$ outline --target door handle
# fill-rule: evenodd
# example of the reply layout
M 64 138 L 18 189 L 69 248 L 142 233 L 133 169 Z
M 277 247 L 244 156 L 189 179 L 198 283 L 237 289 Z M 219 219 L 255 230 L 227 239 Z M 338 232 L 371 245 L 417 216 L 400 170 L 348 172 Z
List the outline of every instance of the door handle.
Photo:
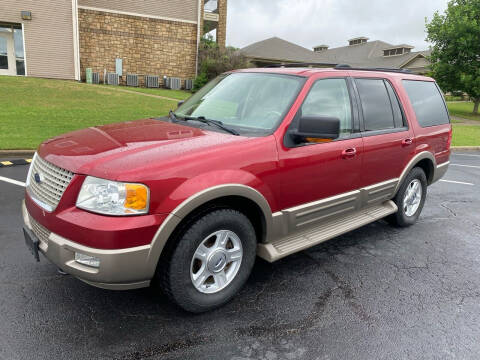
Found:
M 412 144 L 413 143 L 413 139 L 411 138 L 405 138 L 407 139 L 403 139 L 402 142 L 402 146 L 407 146 Z
M 356 152 L 356 148 L 349 148 L 342 151 L 342 158 L 346 159 L 351 158 L 355 156 L 357 151 Z

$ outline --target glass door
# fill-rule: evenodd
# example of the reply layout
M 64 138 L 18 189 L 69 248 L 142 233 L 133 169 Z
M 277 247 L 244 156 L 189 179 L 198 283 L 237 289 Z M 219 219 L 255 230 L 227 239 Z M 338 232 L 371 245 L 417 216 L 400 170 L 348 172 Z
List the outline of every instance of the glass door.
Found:
M 0 75 L 17 75 L 17 62 L 18 64 L 16 53 L 19 52 L 18 57 L 22 65 L 24 61 L 23 56 L 23 37 L 16 36 L 22 41 L 21 48 L 19 48 L 17 52 L 14 39 L 14 30 L 13 26 L 0 25 Z M 22 31 L 20 28 L 20 34 Z

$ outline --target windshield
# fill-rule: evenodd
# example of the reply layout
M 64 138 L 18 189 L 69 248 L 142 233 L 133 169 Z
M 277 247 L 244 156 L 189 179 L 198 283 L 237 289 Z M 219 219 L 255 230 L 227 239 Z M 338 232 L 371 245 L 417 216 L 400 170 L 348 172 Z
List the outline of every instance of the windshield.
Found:
M 232 73 L 225 75 L 221 75 L 206 85 L 179 107 L 175 113 L 176 117 L 202 117 L 213 120 L 219 120 L 224 124 L 235 128 L 240 131 L 259 133 L 271 133 L 278 125 L 283 118 L 296 97 L 304 81 L 302 77 L 288 75 L 261 73 Z

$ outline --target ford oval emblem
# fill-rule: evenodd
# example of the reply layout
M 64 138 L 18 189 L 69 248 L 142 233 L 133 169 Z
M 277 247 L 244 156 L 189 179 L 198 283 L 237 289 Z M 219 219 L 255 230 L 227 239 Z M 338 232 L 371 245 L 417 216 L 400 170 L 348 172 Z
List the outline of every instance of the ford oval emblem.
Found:
M 42 175 L 41 177 L 40 173 L 35 173 L 34 176 L 35 182 L 39 184 L 42 182 Z

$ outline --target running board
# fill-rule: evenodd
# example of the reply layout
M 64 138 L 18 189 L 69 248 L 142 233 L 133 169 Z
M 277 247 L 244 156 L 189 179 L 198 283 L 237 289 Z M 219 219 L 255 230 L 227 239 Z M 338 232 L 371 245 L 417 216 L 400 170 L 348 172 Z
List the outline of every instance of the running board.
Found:
M 301 251 L 338 236 L 395 213 L 398 209 L 396 205 L 390 200 L 352 213 L 345 216 L 336 217 L 319 224 L 318 226 L 266 243 L 259 244 L 257 248 L 257 255 L 262 258 L 270 262 L 273 262 L 291 254 Z

